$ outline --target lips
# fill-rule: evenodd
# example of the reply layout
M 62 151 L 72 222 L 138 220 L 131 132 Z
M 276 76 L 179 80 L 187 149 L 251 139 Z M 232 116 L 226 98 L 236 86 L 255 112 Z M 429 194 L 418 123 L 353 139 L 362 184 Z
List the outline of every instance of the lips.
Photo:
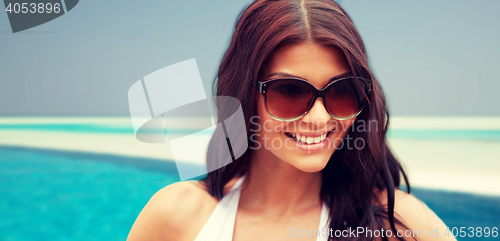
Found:
M 286 135 L 293 140 L 301 144 L 303 144 L 310 145 L 319 143 L 325 140 L 333 130 L 326 133 L 319 135 L 311 133 L 312 134 L 301 134 L 297 133 L 285 132 L 285 136 Z

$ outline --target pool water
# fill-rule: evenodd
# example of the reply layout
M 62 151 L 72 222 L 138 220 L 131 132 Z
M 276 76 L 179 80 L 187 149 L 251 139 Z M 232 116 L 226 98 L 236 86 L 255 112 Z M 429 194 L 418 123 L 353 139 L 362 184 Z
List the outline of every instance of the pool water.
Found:
M 175 163 L 150 159 L 83 153 L 30 149 L 24 148 L 0 147 L 0 236 L 0 240 L 55 240 L 107 240 L 125 240 L 136 217 L 152 195 L 163 187 L 180 180 L 176 170 Z M 412 193 L 423 201 L 440 216 L 449 227 L 500 227 L 500 197 L 491 197 L 441 191 L 434 191 L 422 189 L 412 189 Z M 459 240 L 496 240 L 500 238 L 459 238 Z
M 0 240 L 110 240 L 125 240 L 130 229 L 136 217 L 152 195 L 158 190 L 167 185 L 180 180 L 176 171 L 174 163 L 133 158 L 65 152 L 38 151 L 29 149 L 11 148 L 0 148 L 0 192 L 2 197 L 0 203 Z M 155 166 L 159 171 L 154 171 Z

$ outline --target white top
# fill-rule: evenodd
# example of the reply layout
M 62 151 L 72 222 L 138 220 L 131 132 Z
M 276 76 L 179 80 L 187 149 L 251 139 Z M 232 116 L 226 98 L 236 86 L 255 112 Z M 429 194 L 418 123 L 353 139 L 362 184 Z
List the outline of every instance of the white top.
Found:
M 211 215 L 197 236 L 194 241 L 232 241 L 236 216 L 241 190 L 241 186 L 245 177 L 241 177 L 235 184 L 227 194 L 219 201 Z M 323 203 L 320 219 L 319 228 L 318 228 L 320 235 L 318 235 L 316 241 L 327 241 L 328 236 L 324 236 L 322 231 L 328 224 L 328 207 Z M 314 230 L 310 231 L 314 234 Z

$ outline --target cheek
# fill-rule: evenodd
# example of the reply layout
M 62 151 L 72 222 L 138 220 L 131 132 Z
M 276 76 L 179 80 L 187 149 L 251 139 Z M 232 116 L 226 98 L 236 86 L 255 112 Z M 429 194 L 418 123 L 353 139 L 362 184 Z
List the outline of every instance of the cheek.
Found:
M 356 120 L 357 117 L 356 117 L 346 120 L 339 121 L 339 125 L 343 128 L 341 129 L 345 129 L 346 133 L 349 130 Z
M 356 119 L 356 117 L 354 117 L 354 118 L 346 120 L 337 121 L 336 126 L 337 124 L 337 128 L 339 128 L 340 136 L 342 136 L 342 138 L 345 138 L 346 135 L 350 130 Z
M 269 117 L 268 114 L 264 114 L 264 117 L 261 118 L 261 123 L 260 123 L 262 128 L 261 130 L 263 135 L 277 135 L 282 132 L 286 131 L 286 123 L 279 121 L 277 121 Z

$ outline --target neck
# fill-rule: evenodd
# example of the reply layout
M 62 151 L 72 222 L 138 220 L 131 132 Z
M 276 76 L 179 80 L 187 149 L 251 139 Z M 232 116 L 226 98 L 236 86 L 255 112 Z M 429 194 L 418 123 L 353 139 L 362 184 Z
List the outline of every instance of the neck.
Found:
M 321 205 L 320 198 L 320 192 L 322 181 L 322 176 L 321 172 L 316 172 L 310 173 L 302 171 L 278 158 L 266 150 L 257 150 L 252 154 L 250 167 L 246 175 L 247 183 L 242 191 L 240 205 L 247 209 L 255 211 L 261 211 L 272 210 L 278 213 L 283 214 L 291 212 L 304 211 L 312 208 L 316 208 Z

